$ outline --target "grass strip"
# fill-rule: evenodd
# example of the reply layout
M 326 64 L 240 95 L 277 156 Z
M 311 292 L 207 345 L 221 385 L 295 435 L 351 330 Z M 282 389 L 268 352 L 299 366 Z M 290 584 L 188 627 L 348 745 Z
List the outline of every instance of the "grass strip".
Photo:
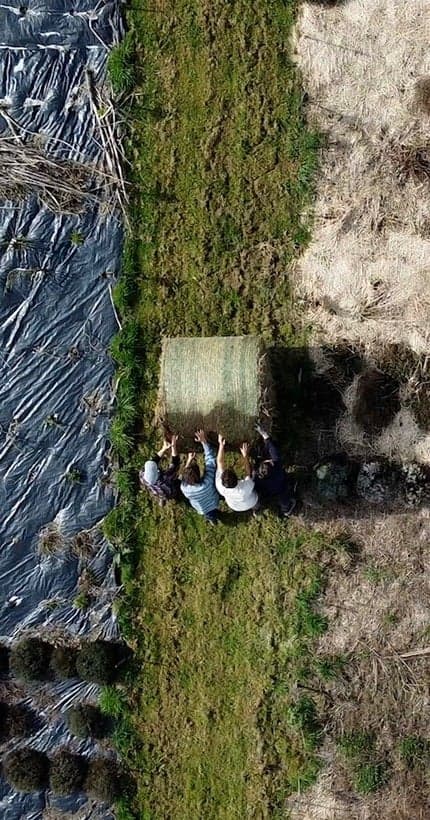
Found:
M 345 560 L 344 547 L 294 523 L 284 523 L 268 513 L 256 521 L 230 516 L 230 525 L 212 529 L 184 506 L 156 509 L 137 488 L 137 469 L 154 442 L 153 418 L 162 335 L 260 334 L 270 347 L 285 350 L 304 345 L 304 336 L 295 329 L 289 274 L 295 258 L 309 239 L 309 213 L 320 138 L 303 121 L 301 82 L 291 58 L 290 36 L 299 3 L 279 0 L 265 1 L 152 0 L 150 8 L 130 5 L 128 41 L 109 60 L 113 88 L 126 93 L 135 81 L 134 106 L 129 110 L 131 174 L 134 192 L 122 276 L 114 294 L 124 325 L 111 350 L 118 365 L 118 409 L 110 436 L 122 466 L 116 477 L 122 502 L 106 519 L 106 533 L 116 547 L 126 592 L 120 616 L 123 631 L 136 653 L 125 694 L 104 693 L 102 707 L 119 721 L 115 742 L 136 776 L 137 792 L 117 807 L 117 817 L 126 820 L 132 811 L 140 818 L 229 818 L 285 816 L 285 797 L 315 781 L 325 699 L 312 649 L 327 625 L 317 606 L 332 564 Z M 286 423 L 281 440 L 286 448 L 293 429 Z

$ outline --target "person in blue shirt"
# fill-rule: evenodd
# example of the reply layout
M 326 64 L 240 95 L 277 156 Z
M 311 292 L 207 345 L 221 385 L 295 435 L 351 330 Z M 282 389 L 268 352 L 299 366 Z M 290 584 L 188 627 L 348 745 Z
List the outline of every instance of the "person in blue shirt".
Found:
M 189 453 L 182 477 L 181 488 L 182 493 L 196 512 L 204 516 L 211 525 L 216 525 L 220 519 L 218 509 L 220 498 L 215 486 L 216 461 L 215 450 L 209 445 L 204 429 L 198 429 L 195 435 L 195 440 L 203 445 L 205 468 L 202 476 L 198 465 L 195 460 L 196 452 Z

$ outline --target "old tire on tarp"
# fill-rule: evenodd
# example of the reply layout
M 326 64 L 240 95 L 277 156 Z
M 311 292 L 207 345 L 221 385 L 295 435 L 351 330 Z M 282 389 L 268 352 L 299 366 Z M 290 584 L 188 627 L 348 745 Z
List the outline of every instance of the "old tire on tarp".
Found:
M 185 448 L 192 448 L 194 431 L 202 426 L 209 433 L 221 432 L 229 444 L 234 445 L 246 440 L 251 442 L 255 437 L 255 425 L 257 420 L 266 416 L 271 404 L 271 390 L 267 359 L 261 339 L 255 336 L 192 338 L 181 337 L 164 339 L 162 348 L 158 412 L 158 418 L 163 420 L 171 430 L 179 432 L 182 436 L 181 443 Z

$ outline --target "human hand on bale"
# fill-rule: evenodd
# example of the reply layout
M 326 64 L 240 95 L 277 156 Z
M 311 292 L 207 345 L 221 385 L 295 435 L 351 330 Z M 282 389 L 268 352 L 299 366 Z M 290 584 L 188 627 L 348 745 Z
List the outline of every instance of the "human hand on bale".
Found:
M 171 449 L 172 457 L 176 457 L 178 454 L 178 443 L 179 435 L 177 434 L 172 434 L 171 439 Z
M 241 447 L 240 450 L 241 454 L 245 460 L 249 458 L 250 449 L 250 446 L 248 442 L 244 442 Z
M 207 439 L 205 431 L 202 429 L 198 429 L 195 434 L 195 440 L 203 445 L 203 444 L 207 443 Z
M 220 447 L 224 448 L 226 444 L 226 440 L 225 439 L 220 432 L 218 435 L 218 443 Z
M 165 439 L 164 438 L 163 443 L 163 444 L 159 451 L 157 453 L 158 457 L 161 458 L 169 451 L 171 447 L 171 443 Z
M 190 465 L 190 464 L 196 457 L 196 453 L 194 452 L 190 452 L 187 457 L 186 466 L 186 467 Z

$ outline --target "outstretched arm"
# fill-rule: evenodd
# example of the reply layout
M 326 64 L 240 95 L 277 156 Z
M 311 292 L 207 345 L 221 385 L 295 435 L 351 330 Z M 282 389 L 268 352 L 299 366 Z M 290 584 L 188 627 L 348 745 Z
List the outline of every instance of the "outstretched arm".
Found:
M 202 444 L 204 452 L 205 464 L 205 479 L 208 475 L 211 480 L 215 473 L 215 454 L 213 449 L 208 442 L 205 432 L 202 428 L 196 431 L 195 438 L 196 441 Z
M 249 455 L 250 445 L 245 441 L 240 449 L 243 459 L 246 477 L 251 477 L 252 472 L 250 460 Z
M 177 457 L 178 455 L 178 440 L 179 436 L 177 434 L 173 434 L 171 440 L 171 453 L 172 459 Z
M 264 428 L 259 424 L 257 424 L 256 427 L 257 432 L 261 435 L 264 441 L 266 457 L 274 462 L 281 461 L 281 456 L 279 448 L 273 441 L 270 436 Z
M 171 443 L 164 439 L 163 444 L 161 448 L 157 453 L 158 458 L 162 458 L 165 454 L 171 447 Z
M 196 453 L 194 452 L 190 452 L 187 457 L 185 467 L 188 467 L 192 461 L 196 458 Z
M 177 443 L 179 436 L 176 434 L 172 434 L 171 439 L 171 443 L 170 464 L 166 474 L 168 476 L 175 476 L 179 468 L 180 464 L 180 458 L 178 452 L 178 448 Z
M 225 469 L 225 440 L 220 433 L 218 436 L 218 441 L 217 464 L 217 471 L 222 473 Z

